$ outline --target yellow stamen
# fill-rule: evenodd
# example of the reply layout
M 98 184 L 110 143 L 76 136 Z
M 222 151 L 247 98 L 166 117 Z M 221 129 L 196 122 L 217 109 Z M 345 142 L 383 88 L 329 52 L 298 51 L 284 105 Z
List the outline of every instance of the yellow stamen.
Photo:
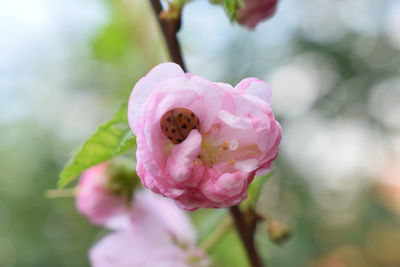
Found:
M 212 128 L 216 129 L 220 129 L 221 128 L 221 124 L 219 123 L 215 123 L 217 124 L 213 124 L 212 127 Z
M 222 150 L 224 151 L 228 150 L 230 145 L 229 142 L 226 141 L 225 140 L 221 146 Z
M 203 136 L 205 137 L 210 135 L 211 134 L 211 130 L 207 131 Z

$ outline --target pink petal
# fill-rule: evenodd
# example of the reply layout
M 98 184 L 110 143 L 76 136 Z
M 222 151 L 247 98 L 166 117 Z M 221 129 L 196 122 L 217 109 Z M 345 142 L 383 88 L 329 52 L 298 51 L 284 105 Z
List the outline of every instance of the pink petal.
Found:
M 218 118 L 220 119 L 227 125 L 232 128 L 237 129 L 252 129 L 252 124 L 250 119 L 245 117 L 238 116 L 229 112 L 223 110 L 219 113 Z
M 157 195 L 146 190 L 137 192 L 135 196 L 135 204 L 132 215 L 132 224 L 135 225 L 136 229 L 144 234 L 148 238 L 152 236 L 159 242 L 160 235 L 164 232 L 168 234 L 170 238 L 176 239 L 191 246 L 196 244 L 196 233 L 188 216 L 182 211 L 177 208 L 174 202 L 170 199 Z
M 192 169 L 194 166 L 194 162 L 196 159 L 198 154 L 200 154 L 202 137 L 197 130 L 192 130 L 188 137 L 184 141 L 183 143 L 174 146 L 170 155 L 168 159 L 167 165 L 167 169 L 172 179 L 177 182 L 182 182 L 188 179 L 192 178 Z
M 252 95 L 257 97 L 267 102 L 267 103 L 271 103 L 272 90 L 271 89 L 264 81 L 254 78 L 246 78 L 241 81 L 235 88 L 244 93 Z
M 137 129 L 137 125 L 138 119 L 142 111 L 142 107 L 148 98 L 152 93 L 158 83 L 164 80 L 176 77 L 180 77 L 186 75 L 183 71 L 180 66 L 174 63 L 167 62 L 160 64 L 155 67 L 144 77 L 139 80 L 136 84 L 134 88 L 130 97 L 128 109 L 128 116 L 130 124 L 132 130 L 136 135 Z

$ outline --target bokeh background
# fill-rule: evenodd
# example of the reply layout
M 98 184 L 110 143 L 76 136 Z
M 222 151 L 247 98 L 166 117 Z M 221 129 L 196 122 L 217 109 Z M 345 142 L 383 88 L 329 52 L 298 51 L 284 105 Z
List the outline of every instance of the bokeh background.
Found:
M 291 225 L 295 234 L 290 241 L 279 247 L 268 240 L 265 225 L 261 224 L 257 232 L 257 242 L 264 259 L 272 266 L 349 267 L 400 267 L 400 2 L 396 0 L 281 0 L 277 14 L 254 31 L 230 24 L 222 9 L 203 0 L 195 0 L 184 9 L 182 29 L 179 36 L 189 70 L 212 80 L 236 83 L 245 77 L 254 76 L 266 80 L 273 87 L 273 107 L 283 127 L 283 137 L 280 156 L 274 167 L 274 175 L 263 188 L 258 208 Z M 168 59 L 158 26 L 146 0 L 0 0 L 0 263 L 1 267 L 33 266 L 38 267 L 89 266 L 87 252 L 91 245 L 105 233 L 104 229 L 93 227 L 76 212 L 73 198 L 48 199 L 44 192 L 56 186 L 57 177 L 71 151 L 87 138 L 99 123 L 108 119 L 121 101 L 126 101 L 135 82 L 153 66 Z M 212 252 L 216 266 L 249 266 L 233 231 Z M 199 218 L 203 211 L 192 214 L 201 232 L 207 227 Z

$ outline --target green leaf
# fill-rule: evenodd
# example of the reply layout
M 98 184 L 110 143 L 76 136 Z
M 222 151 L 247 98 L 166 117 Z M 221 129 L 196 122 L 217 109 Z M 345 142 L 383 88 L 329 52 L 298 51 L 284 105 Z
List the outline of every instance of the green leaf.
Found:
M 231 22 L 235 20 L 237 16 L 237 12 L 242 6 L 242 1 L 240 0 L 224 0 L 224 5 L 225 9 L 228 14 L 231 21 Z
M 253 181 L 249 186 L 248 191 L 248 198 L 240 204 L 244 207 L 248 207 L 252 205 L 254 206 L 256 203 L 258 199 L 261 192 L 261 190 L 263 186 L 273 175 L 273 170 L 268 173 L 260 177 L 256 177 Z
M 59 176 L 58 187 L 63 188 L 69 183 L 76 179 L 79 174 L 85 170 L 93 166 L 110 159 L 127 151 L 135 146 L 135 138 L 130 129 L 127 119 L 127 104 L 122 104 L 111 120 L 99 126 L 95 133 L 79 148 L 69 160 Z

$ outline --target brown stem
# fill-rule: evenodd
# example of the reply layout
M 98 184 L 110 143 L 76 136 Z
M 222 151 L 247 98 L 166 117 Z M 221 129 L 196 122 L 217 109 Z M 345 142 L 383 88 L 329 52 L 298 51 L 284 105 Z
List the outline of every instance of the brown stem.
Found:
M 181 48 L 176 35 L 179 30 L 181 22 L 180 15 L 178 19 L 163 19 L 159 17 L 163 9 L 159 0 L 150 0 L 150 2 L 162 31 L 166 42 L 169 53 L 173 62 L 174 62 L 181 66 L 186 73 L 186 67 L 182 55 Z
M 249 224 L 246 222 L 244 217 L 238 206 L 234 206 L 229 209 L 234 220 L 234 223 L 237 230 L 246 250 L 249 259 L 251 263 L 252 267 L 262 267 L 263 265 L 256 249 L 253 238 L 254 234 L 255 226 L 255 221 L 250 222 Z

